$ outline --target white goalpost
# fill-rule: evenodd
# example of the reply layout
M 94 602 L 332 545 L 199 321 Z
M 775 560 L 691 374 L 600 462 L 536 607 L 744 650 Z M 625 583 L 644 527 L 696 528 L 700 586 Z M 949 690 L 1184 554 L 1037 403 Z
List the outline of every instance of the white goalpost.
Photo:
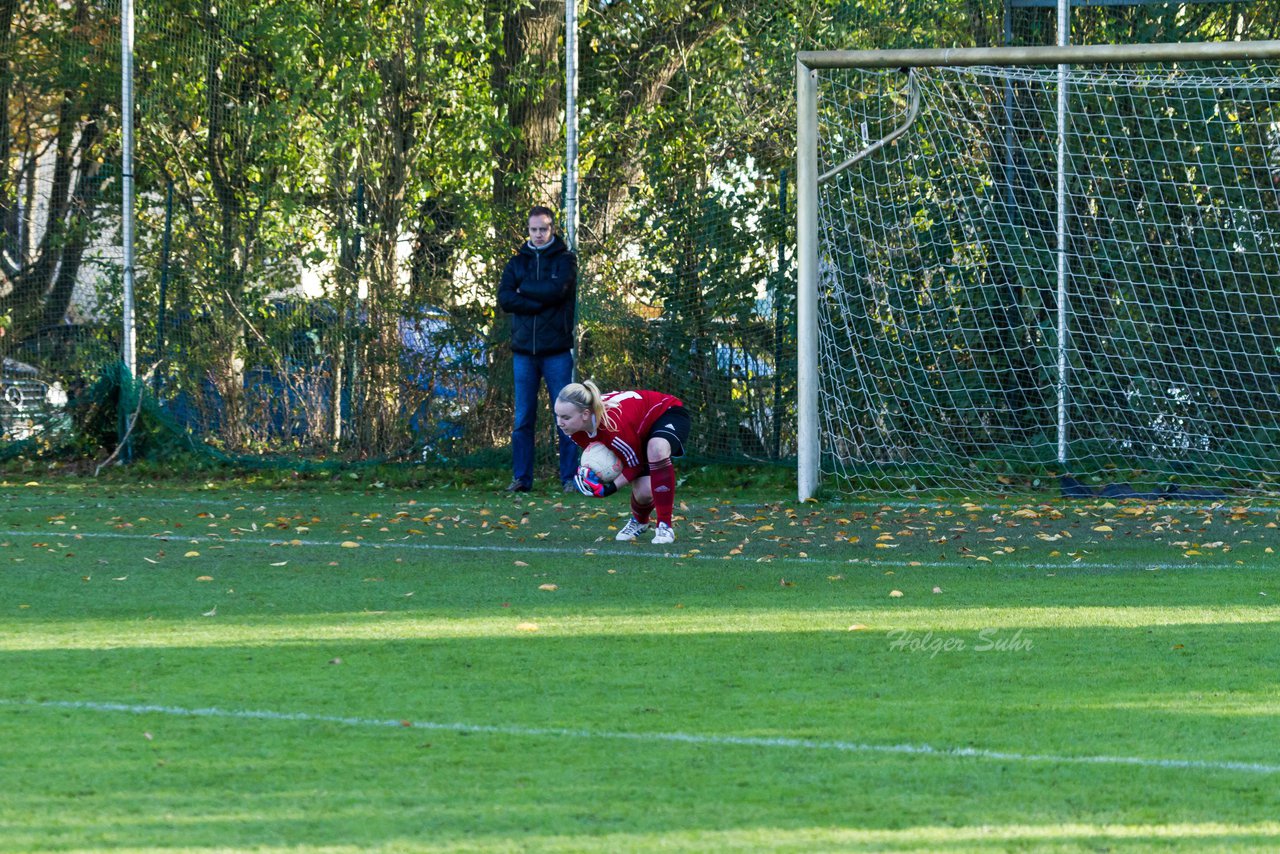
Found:
M 1242 42 L 921 50 L 801 52 L 797 60 L 798 495 L 806 501 L 825 483 L 836 492 L 995 490 L 1125 481 L 1184 496 L 1280 492 L 1280 186 L 1280 41 Z

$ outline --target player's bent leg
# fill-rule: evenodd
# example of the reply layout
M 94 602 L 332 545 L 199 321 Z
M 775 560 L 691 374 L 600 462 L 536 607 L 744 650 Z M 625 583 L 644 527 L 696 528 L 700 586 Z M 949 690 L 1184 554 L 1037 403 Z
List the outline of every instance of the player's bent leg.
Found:
M 652 542 L 658 546 L 675 542 L 673 523 L 676 479 L 673 457 L 683 456 L 685 443 L 690 429 L 690 418 L 682 407 L 671 407 L 659 420 L 646 439 L 646 454 L 649 464 L 650 488 L 654 504 L 657 525 Z
M 661 526 L 665 524 L 669 533 L 673 519 L 674 499 L 676 484 L 675 469 L 670 457 L 650 464 L 650 485 L 654 503 L 656 520 L 659 524 L 659 532 L 661 532 Z
M 664 438 L 657 436 L 651 436 L 648 440 L 646 446 L 646 455 L 648 460 L 651 464 L 663 460 L 669 459 L 672 454 L 672 448 L 670 442 Z
M 651 488 L 651 479 L 649 474 L 639 476 L 636 480 L 631 482 L 631 486 L 632 490 L 631 495 L 633 510 L 637 504 L 652 508 L 653 502 L 653 496 Z

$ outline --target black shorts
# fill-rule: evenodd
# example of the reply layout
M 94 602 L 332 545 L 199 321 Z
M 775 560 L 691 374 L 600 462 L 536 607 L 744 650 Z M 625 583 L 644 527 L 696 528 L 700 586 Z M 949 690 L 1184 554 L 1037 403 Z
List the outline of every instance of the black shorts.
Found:
M 651 438 L 659 437 L 668 441 L 672 449 L 672 458 L 682 457 L 685 452 L 685 443 L 689 436 L 691 428 L 691 419 L 689 413 L 681 406 L 674 406 L 667 410 L 657 421 L 644 438 L 646 447 Z

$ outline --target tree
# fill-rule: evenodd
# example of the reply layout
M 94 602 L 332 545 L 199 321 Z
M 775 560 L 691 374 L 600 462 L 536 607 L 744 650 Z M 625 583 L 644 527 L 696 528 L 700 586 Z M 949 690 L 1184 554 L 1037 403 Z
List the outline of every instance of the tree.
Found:
M 0 285 L 0 314 L 13 317 L 10 341 L 18 341 L 41 328 L 63 323 L 82 268 L 85 252 L 102 227 L 96 215 L 102 196 L 104 161 L 114 155 L 109 112 L 117 97 L 118 85 L 110 73 L 112 62 L 102 60 L 113 40 L 111 21 L 95 4 L 82 0 L 69 4 L 19 4 L 18 0 L 0 0 L 0 127 L 5 131 L 0 147 Z M 37 171 L 51 175 L 47 191 L 36 194 Z

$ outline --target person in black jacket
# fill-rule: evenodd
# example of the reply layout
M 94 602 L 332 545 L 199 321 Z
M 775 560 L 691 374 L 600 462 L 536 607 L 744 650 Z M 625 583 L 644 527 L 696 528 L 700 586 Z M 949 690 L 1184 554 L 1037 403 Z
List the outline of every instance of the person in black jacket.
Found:
M 515 411 L 512 435 L 513 479 L 506 491 L 527 493 L 533 485 L 534 439 L 540 381 L 546 385 L 551 402 L 573 378 L 577 273 L 577 258 L 555 231 L 554 213 L 548 207 L 536 206 L 528 212 L 528 239 L 505 266 L 498 291 L 498 306 L 510 315 L 513 358 Z M 563 491 L 575 492 L 578 450 L 572 440 L 557 430 L 559 449 L 559 474 Z

